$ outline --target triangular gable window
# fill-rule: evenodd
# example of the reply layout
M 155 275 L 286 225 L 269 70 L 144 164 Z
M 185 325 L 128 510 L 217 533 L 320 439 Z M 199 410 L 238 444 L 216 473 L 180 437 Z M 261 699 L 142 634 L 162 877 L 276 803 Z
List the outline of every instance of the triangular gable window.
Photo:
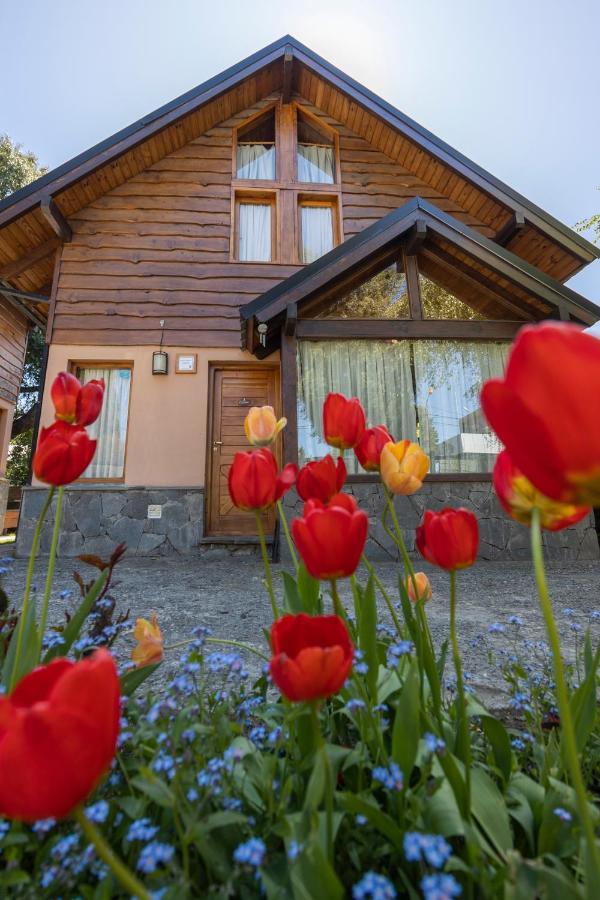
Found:
M 419 279 L 420 293 L 423 315 L 424 319 L 482 320 L 487 318 L 474 307 L 468 304 L 437 282 L 419 272 Z
M 339 296 L 324 309 L 319 311 L 314 317 L 321 318 L 360 319 L 364 318 L 383 319 L 405 319 L 409 317 L 409 307 L 406 278 L 405 274 L 397 271 L 397 267 L 392 264 L 350 291 Z

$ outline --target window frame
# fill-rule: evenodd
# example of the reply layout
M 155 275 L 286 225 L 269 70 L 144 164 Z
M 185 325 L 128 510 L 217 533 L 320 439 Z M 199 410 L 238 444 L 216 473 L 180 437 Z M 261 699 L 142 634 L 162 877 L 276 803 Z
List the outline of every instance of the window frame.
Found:
M 339 132 L 329 126 L 299 102 L 292 105 L 294 110 L 293 121 L 293 175 L 294 183 L 309 191 L 318 190 L 331 191 L 341 187 L 341 174 L 339 144 Z M 316 130 L 324 132 L 331 138 L 333 147 L 334 169 L 334 178 L 332 183 L 306 182 L 300 181 L 298 177 L 298 117 L 299 113 L 312 123 Z
M 243 265 L 269 265 L 278 263 L 280 255 L 279 238 L 279 190 L 266 190 L 258 188 L 249 189 L 233 189 L 232 194 L 231 225 L 230 238 L 230 261 Z M 241 260 L 239 254 L 239 229 L 240 217 L 239 208 L 242 204 L 267 205 L 271 206 L 271 258 L 267 260 Z
M 296 232 L 296 263 L 303 266 L 312 264 L 303 261 L 302 226 L 301 208 L 305 206 L 318 207 L 327 207 L 332 209 L 332 250 L 344 240 L 341 234 L 341 214 L 338 194 L 314 194 L 310 192 L 298 192 L 296 196 L 296 216 L 295 220 Z
M 267 106 L 246 119 L 233 129 L 232 140 L 232 151 L 231 170 L 232 184 L 234 188 L 238 186 L 273 185 L 278 182 L 281 170 L 280 151 L 280 104 L 277 100 Z M 275 141 L 275 175 L 273 179 L 247 179 L 238 177 L 237 170 L 237 150 L 239 139 L 239 132 L 266 116 L 272 109 L 274 113 Z
M 126 484 L 126 473 L 130 431 L 131 413 L 131 403 L 133 382 L 134 360 L 99 360 L 86 358 L 82 359 L 69 360 L 68 371 L 76 377 L 79 369 L 88 368 L 115 369 L 128 369 L 131 373 L 131 381 L 127 409 L 127 426 L 123 464 L 123 476 L 103 478 L 80 476 L 73 484 Z

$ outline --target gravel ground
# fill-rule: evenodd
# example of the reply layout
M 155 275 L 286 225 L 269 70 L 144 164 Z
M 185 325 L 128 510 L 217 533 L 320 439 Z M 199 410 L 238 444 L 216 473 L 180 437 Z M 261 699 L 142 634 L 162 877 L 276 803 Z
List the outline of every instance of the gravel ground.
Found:
M 157 613 L 167 646 L 190 637 L 193 627 L 202 624 L 211 628 L 214 637 L 242 640 L 265 649 L 261 629 L 271 622 L 270 605 L 262 584 L 262 566 L 254 559 L 235 559 L 203 560 L 189 557 L 150 559 L 124 558 L 118 566 L 113 594 L 118 598 L 120 609 L 129 609 L 132 619 Z M 480 562 L 471 569 L 459 573 L 459 636 L 465 667 L 477 692 L 492 706 L 502 705 L 503 699 L 497 671 L 489 663 L 484 642 L 473 640 L 485 632 L 489 641 L 507 646 L 507 635 L 487 635 L 489 626 L 497 621 L 506 625 L 509 616 L 517 614 L 525 621 L 520 636 L 537 640 L 544 639 L 543 625 L 538 608 L 531 565 L 526 562 Z M 573 620 L 585 628 L 593 611 L 600 610 L 600 563 L 596 562 L 549 563 L 548 576 L 551 593 L 564 635 L 567 655 L 572 655 L 576 633 L 569 628 Z M 434 640 L 439 643 L 448 633 L 448 575 L 422 564 L 431 579 L 434 595 L 427 608 Z M 50 619 L 60 621 L 64 610 L 72 605 L 73 599 L 60 599 L 59 592 L 72 588 L 73 561 L 58 560 Z M 25 576 L 26 560 L 16 560 L 2 581 L 9 596 L 15 599 L 21 595 Z M 398 570 L 396 564 L 379 564 L 378 572 L 387 589 L 394 591 Z M 348 582 L 341 582 L 342 598 L 350 610 L 352 603 Z M 41 591 L 45 573 L 42 560 L 34 578 Z M 274 566 L 275 585 L 280 585 L 279 566 Z M 600 638 L 600 621 L 594 619 L 592 625 Z M 381 602 L 382 620 L 388 621 L 387 609 Z M 562 613 L 565 606 L 575 611 L 569 618 Z M 128 638 L 121 638 L 120 644 L 126 654 Z M 177 666 L 177 654 L 172 654 L 171 670 Z M 515 631 L 507 626 L 507 634 Z M 82 571 L 89 568 L 79 564 Z

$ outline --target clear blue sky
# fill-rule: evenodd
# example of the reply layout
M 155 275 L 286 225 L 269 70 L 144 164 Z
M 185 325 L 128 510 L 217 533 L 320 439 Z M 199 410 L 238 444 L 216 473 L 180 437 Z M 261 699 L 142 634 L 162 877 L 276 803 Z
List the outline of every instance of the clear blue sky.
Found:
M 25 0 L 20 4 L 0 0 L 0 33 L 2 37 L 2 87 L 0 91 L 0 130 L 36 153 L 44 165 L 55 166 L 286 33 L 290 33 L 568 225 L 600 210 L 600 109 L 598 89 L 598 44 L 600 32 L 600 0 L 306 0 L 296 3 L 270 0 Z M 600 264 L 598 260 L 570 282 L 572 287 L 600 303 Z

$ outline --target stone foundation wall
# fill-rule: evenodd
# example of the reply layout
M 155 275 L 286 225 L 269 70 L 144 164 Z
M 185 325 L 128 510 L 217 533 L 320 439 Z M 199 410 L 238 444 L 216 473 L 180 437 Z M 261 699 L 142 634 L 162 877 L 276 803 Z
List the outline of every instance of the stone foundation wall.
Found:
M 504 513 L 495 496 L 491 482 L 457 482 L 426 482 L 418 493 L 410 497 L 396 497 L 395 504 L 407 546 L 412 553 L 417 553 L 414 542 L 415 530 L 426 508 L 437 510 L 446 506 L 467 508 L 474 512 L 478 519 L 480 532 L 480 558 L 491 560 L 530 559 L 529 530 L 511 519 Z M 381 513 L 385 502 L 381 486 L 376 483 L 348 483 L 344 489 L 355 496 L 361 508 L 368 513 L 370 521 L 366 553 L 370 560 L 397 560 L 397 549 L 381 525 Z M 600 554 L 593 516 L 589 516 L 573 527 L 557 533 L 544 533 L 544 541 L 547 557 L 554 560 L 598 559 Z M 294 491 L 290 491 L 283 500 L 288 520 L 301 513 L 302 502 Z M 286 558 L 287 550 L 284 540 L 281 544 L 282 558 Z

